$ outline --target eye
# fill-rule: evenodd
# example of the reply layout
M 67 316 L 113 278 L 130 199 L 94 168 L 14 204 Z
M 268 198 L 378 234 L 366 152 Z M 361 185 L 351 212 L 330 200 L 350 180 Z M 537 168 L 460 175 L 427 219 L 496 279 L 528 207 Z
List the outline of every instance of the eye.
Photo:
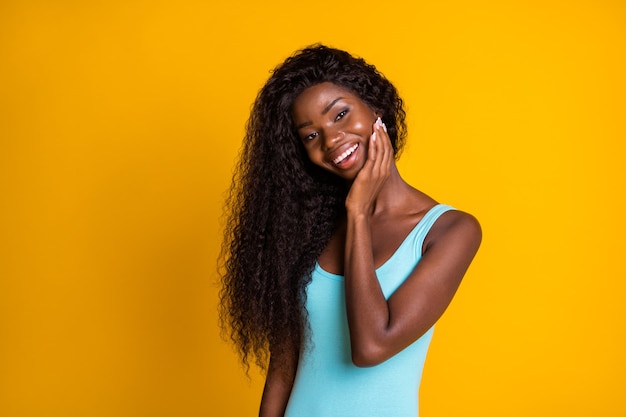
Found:
M 336 118 L 335 116 L 335 121 L 339 121 L 341 119 L 348 113 L 348 109 L 346 109 L 337 114 Z
M 318 136 L 318 133 L 316 132 L 314 132 L 306 136 L 302 139 L 305 142 L 307 142 L 312 140 Z

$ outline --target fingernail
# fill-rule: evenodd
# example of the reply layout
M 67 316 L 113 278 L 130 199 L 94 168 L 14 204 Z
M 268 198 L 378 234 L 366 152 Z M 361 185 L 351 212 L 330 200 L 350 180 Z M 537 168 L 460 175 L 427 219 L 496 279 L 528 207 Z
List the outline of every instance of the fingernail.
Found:
M 387 129 L 385 124 L 383 122 L 382 125 L 383 129 L 386 133 L 387 131 Z
M 375 131 L 372 135 L 372 141 L 375 142 L 376 140 L 376 133 Z

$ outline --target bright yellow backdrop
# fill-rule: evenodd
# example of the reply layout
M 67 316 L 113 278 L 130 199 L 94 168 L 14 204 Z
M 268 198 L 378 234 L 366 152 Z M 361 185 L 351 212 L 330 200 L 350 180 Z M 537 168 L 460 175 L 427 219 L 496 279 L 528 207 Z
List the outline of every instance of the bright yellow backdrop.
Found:
M 220 339 L 217 325 L 215 271 L 220 238 L 220 209 L 251 103 L 270 70 L 294 50 L 318 41 L 349 50 L 376 64 L 401 90 L 409 110 L 410 138 L 400 168 L 410 182 L 436 198 L 477 215 L 484 228 L 484 243 L 454 302 L 439 323 L 428 359 L 421 392 L 423 417 L 476 416 L 626 416 L 626 270 L 624 266 L 626 119 L 626 4 L 621 1 L 502 1 L 275 2 L 139 1 L 2 1 L 0 6 L 0 416 L 255 416 L 263 380 L 255 373 L 247 381 L 230 347 Z

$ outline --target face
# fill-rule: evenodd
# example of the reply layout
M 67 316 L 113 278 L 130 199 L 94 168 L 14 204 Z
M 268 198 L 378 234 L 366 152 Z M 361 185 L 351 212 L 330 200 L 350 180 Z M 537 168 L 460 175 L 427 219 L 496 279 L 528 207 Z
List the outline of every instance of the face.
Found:
M 364 102 L 355 94 L 339 86 L 329 82 L 325 82 L 308 88 L 299 95 L 294 102 L 292 110 L 293 119 L 299 136 L 306 150 L 311 161 L 315 164 L 347 180 L 353 180 L 366 161 L 369 139 L 373 132 L 373 125 L 378 115 Z

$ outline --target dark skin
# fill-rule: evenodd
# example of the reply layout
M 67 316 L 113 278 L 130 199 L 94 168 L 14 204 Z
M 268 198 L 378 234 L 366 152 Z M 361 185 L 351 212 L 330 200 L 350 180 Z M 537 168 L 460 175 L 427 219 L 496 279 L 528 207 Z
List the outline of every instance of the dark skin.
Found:
M 351 92 L 337 85 L 327 82 L 309 88 L 297 97 L 293 106 L 293 118 L 310 160 L 351 184 L 346 201 L 346 216 L 318 260 L 323 270 L 345 276 L 346 306 L 353 364 L 362 367 L 375 366 L 403 350 L 426 332 L 443 313 L 451 301 L 481 242 L 481 229 L 475 218 L 461 211 L 447 211 L 435 223 L 424 240 L 422 259 L 408 278 L 389 298 L 385 300 L 375 270 L 387 261 L 421 219 L 438 202 L 411 186 L 402 179 L 396 166 L 392 146 L 383 123 L 377 120 L 380 114 Z M 295 359 L 271 358 L 287 365 L 281 372 L 270 363 L 259 416 L 268 417 L 283 416 L 293 384 L 297 363 Z

